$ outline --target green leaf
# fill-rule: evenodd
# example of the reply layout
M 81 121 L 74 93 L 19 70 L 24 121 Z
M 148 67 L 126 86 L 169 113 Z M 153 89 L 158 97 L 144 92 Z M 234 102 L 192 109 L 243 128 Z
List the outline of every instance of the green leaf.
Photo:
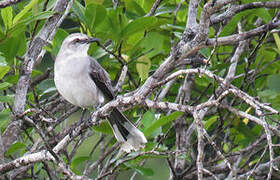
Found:
M 18 54 L 18 53 L 23 51 L 26 47 L 25 36 L 21 29 L 21 33 L 20 33 L 16 36 L 11 36 L 10 38 L 6 39 L 0 43 L 0 51 L 1 51 L 3 56 L 5 56 L 7 61 L 11 64 L 13 61 L 15 56 L 20 54 Z M 18 43 L 15 43 L 16 42 Z
M 13 96 L 9 95 L 5 95 L 7 96 L 0 96 L 0 102 L 4 102 L 12 104 L 14 99 Z
M 228 153 L 229 149 L 230 149 L 228 144 L 226 142 L 223 146 L 223 151 L 227 153 Z
M 40 97 L 47 93 L 56 91 L 55 84 L 54 86 L 54 81 L 52 79 L 48 79 L 42 82 L 36 86 L 38 91 L 41 91 L 37 93 L 41 94 L 39 95 Z
M 237 130 L 245 136 L 245 140 L 244 138 L 243 143 L 247 144 L 250 140 L 253 140 L 256 136 L 253 132 L 248 126 L 243 123 L 239 123 L 237 129 Z
M 254 10 L 254 14 L 255 13 L 257 17 L 261 17 L 264 21 L 266 23 L 268 23 L 272 18 L 269 13 L 268 10 L 267 10 L 264 8 L 258 8 Z
M 141 79 L 142 80 L 143 80 L 147 79 L 151 65 L 151 62 L 149 58 L 145 56 L 140 56 L 142 57 L 138 58 L 136 66 L 136 69 Z
M 50 11 L 43 11 L 45 12 L 41 12 L 34 14 L 28 12 L 29 16 L 25 18 L 21 21 L 16 24 L 14 24 L 10 31 L 12 34 L 12 36 L 14 36 L 18 35 L 17 31 L 22 32 L 26 26 L 27 25 L 35 21 L 45 19 L 50 17 L 56 12 Z
M 60 29 L 58 29 L 53 41 L 53 50 L 52 48 L 51 53 L 55 55 L 55 57 L 58 53 L 60 48 L 63 41 L 69 34 L 64 30 L 59 28 Z
M 10 116 L 11 112 L 9 111 L 4 111 L 0 112 L 0 131 L 1 129 L 0 133 L 3 133 L 6 128 L 8 125 L 10 121 Z
M 26 147 L 26 145 L 25 144 L 20 142 L 15 142 L 17 143 L 12 144 L 8 150 L 6 151 L 5 155 L 8 156 L 9 156 L 17 152 L 18 152 Z
M 173 13 L 175 11 L 176 7 L 175 5 L 171 6 L 161 6 L 156 10 L 155 15 L 156 16 L 162 15 L 165 14 Z
M 258 96 L 265 98 L 275 99 L 278 95 L 278 93 L 273 90 L 267 89 L 266 90 L 258 92 Z
M 85 0 L 85 4 L 88 5 L 93 3 L 94 4 L 103 4 L 104 0 Z
M 12 27 L 13 21 L 12 23 L 13 15 L 13 11 L 11 6 L 10 6 L 8 7 L 7 7 L 1 10 L 1 14 L 6 30 L 10 29 L 11 25 Z
M 78 173 L 76 169 L 79 168 L 77 167 L 81 165 L 80 164 L 90 159 L 89 158 L 88 156 L 82 156 L 75 158 L 71 163 L 70 168 L 71 166 L 71 169 L 75 170 L 76 173 Z
M 253 12 L 253 10 L 249 10 L 241 12 L 234 16 L 230 22 L 226 25 L 220 34 L 220 36 L 225 36 L 229 35 L 233 33 L 237 27 L 237 24 L 241 19 L 242 18 Z
M 10 68 L 10 66 L 1 66 L 0 64 L 0 80 L 4 77 L 7 72 L 9 72 Z
M 86 24 L 85 11 L 84 5 L 83 7 L 78 1 L 74 1 L 73 6 L 72 4 L 72 9 L 74 13 L 79 19 L 82 23 Z
M 96 131 L 101 132 L 105 134 L 113 134 L 112 129 L 109 124 L 110 123 L 104 122 L 100 123 L 98 126 L 94 126 L 93 129 Z
M 155 117 L 153 112 L 149 111 L 147 111 L 146 113 L 145 111 L 145 115 L 144 113 L 142 120 L 141 118 L 141 122 L 140 129 L 141 127 L 142 126 L 144 127 L 142 128 L 148 127 L 151 123 L 152 122 L 155 120 Z
M 150 168 L 146 168 L 138 166 L 136 166 L 130 163 L 125 163 L 126 166 L 133 169 L 140 174 L 146 176 L 153 176 L 154 174 L 153 170 Z
M 28 23 L 33 22 L 37 20 L 47 19 L 48 18 L 55 14 L 55 12 L 51 11 L 43 11 L 45 12 L 40 12 L 35 14 L 31 14 L 33 15 L 29 17 L 22 21 L 23 22 L 26 24 L 30 24 Z
M 136 33 L 128 37 L 125 43 L 123 43 L 123 46 L 122 44 L 124 50 L 127 51 L 132 50 L 134 53 L 140 44 L 141 45 L 142 40 L 143 42 L 143 38 L 145 34 L 144 32 L 139 32 L 137 33 Z M 135 55 L 136 57 L 136 54 L 132 54 Z M 144 49 L 143 50 L 144 52 Z
M 146 50 L 147 51 L 152 49 L 153 50 L 149 53 L 145 55 L 150 58 L 151 58 L 154 56 L 158 55 L 159 53 L 163 53 L 168 51 L 169 48 L 170 50 L 170 44 L 168 39 L 167 36 L 164 35 L 160 33 L 156 32 L 148 32 L 145 37 L 142 41 L 140 46 Z
M 135 170 L 142 175 L 147 176 L 153 176 L 154 174 L 153 170 L 150 168 L 146 168 L 137 166 L 133 168 L 135 169 Z
M 213 123 L 214 124 L 216 121 L 217 123 L 218 116 L 213 116 L 207 120 L 204 124 L 205 129 L 208 130 L 209 130 L 209 129 Z
M 176 119 L 181 115 L 184 113 L 181 112 L 175 112 L 171 113 L 171 114 L 167 116 L 163 116 L 157 120 L 153 122 L 146 128 L 145 128 L 143 133 L 144 133 L 146 137 L 147 137 L 152 134 L 153 131 L 162 126 Z
M 116 10 L 112 9 L 110 9 L 107 11 L 107 15 L 102 22 L 94 29 L 99 36 L 102 36 L 107 39 L 111 39 L 117 43 L 118 44 L 121 39 L 121 35 L 120 34 L 122 29 L 128 24 L 128 20 L 126 16 L 122 13 L 122 9 L 118 8 Z
M 85 13 L 86 22 L 88 27 L 91 31 L 92 32 L 94 32 L 96 27 L 105 19 L 107 11 L 106 10 L 102 5 L 94 4 L 88 4 L 90 5 L 86 6 Z
M 144 16 L 146 13 L 144 10 L 137 2 L 129 0 L 125 0 L 125 5 L 128 10 L 133 11 L 138 15 L 140 16 Z
M 1 28 L 0 29 L 0 39 L 2 39 L 6 38 L 6 34 L 3 32 Z
M 255 164 L 261 159 L 259 157 L 254 160 L 251 160 L 249 164 L 247 164 L 251 167 Z M 251 179 L 253 180 L 253 178 Z
M 141 123 L 139 127 L 141 128 L 138 128 L 142 131 L 146 130 L 144 129 L 148 127 L 149 127 L 152 122 L 156 121 L 155 116 L 155 114 L 153 112 L 149 111 L 147 111 L 143 116 L 142 121 L 141 119 Z M 162 134 L 162 130 L 161 128 L 157 128 L 157 129 L 153 131 L 150 135 L 150 137 L 154 137 L 160 134 L 161 132 Z
M 122 30 L 121 34 L 122 38 L 127 38 L 131 35 L 138 32 L 146 30 L 153 26 L 157 21 L 158 20 L 154 17 L 141 17 L 131 22 Z
M 6 89 L 11 86 L 13 85 L 7 82 L 2 82 L 4 83 L 0 83 L 0 90 L 2 90 Z
M 43 168 L 43 164 L 41 163 L 36 163 L 32 166 L 34 166 L 34 171 L 36 174 L 40 172 Z
M 6 119 L 9 119 L 10 113 L 11 112 L 1 112 L 0 115 L 0 122 Z M 1 127 L 1 126 L 0 125 L 0 127 Z
M 172 30 L 172 29 L 177 30 L 182 32 L 186 29 L 185 28 L 184 26 L 175 25 L 171 24 L 167 24 L 166 27 Z
M 277 92 L 280 92 L 280 75 L 271 75 L 268 79 L 268 85 L 269 89 L 273 90 Z
M 89 157 L 87 156 L 82 156 L 75 158 L 71 163 L 71 167 L 74 167 L 87 160 L 89 160 Z
M 29 4 L 25 6 L 23 10 L 15 16 L 13 20 L 13 24 L 15 24 L 30 10 L 36 3 L 37 5 L 39 0 L 31 0 L 33 1 L 29 2 Z
M 280 39 L 278 33 L 273 33 L 273 36 L 278 49 L 278 53 L 280 54 Z

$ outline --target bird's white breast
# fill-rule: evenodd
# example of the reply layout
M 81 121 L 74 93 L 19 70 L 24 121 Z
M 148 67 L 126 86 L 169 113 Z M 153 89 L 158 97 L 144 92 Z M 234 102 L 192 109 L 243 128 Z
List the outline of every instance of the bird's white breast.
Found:
M 55 84 L 57 89 L 62 96 L 68 101 L 73 104 L 82 107 L 87 107 L 100 104 L 104 102 L 104 97 L 102 93 L 96 86 L 93 80 L 91 79 L 89 74 L 90 62 L 89 58 L 85 57 L 68 55 L 66 59 L 60 60 L 55 62 L 54 77 Z

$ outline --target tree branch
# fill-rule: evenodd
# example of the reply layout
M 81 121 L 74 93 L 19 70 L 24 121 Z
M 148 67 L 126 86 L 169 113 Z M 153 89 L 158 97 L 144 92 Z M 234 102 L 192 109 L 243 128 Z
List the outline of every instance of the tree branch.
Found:
M 4 8 L 8 6 L 10 6 L 17 3 L 21 2 L 23 0 L 2 0 L 0 3 L 0 8 Z
M 280 2 L 278 1 L 269 1 L 265 2 L 265 1 L 263 2 L 254 2 L 246 4 L 237 5 L 233 5 L 223 13 L 218 15 L 215 15 L 211 16 L 210 20 L 212 25 L 213 24 L 218 23 L 224 20 L 232 18 L 233 16 L 242 11 L 250 9 L 259 8 L 279 8 L 280 6 Z

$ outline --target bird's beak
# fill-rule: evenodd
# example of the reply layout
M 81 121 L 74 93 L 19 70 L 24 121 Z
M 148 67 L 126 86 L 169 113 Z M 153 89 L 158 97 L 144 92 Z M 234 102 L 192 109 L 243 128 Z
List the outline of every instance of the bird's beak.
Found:
M 88 38 L 87 42 L 90 43 L 95 42 L 99 43 L 100 41 L 100 39 L 98 38 Z

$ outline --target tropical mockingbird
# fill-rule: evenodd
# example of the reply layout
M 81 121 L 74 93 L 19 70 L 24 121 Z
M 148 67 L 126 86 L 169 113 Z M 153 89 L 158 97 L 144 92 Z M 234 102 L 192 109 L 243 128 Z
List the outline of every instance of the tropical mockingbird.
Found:
M 102 104 L 107 100 L 111 100 L 115 98 L 115 96 L 109 75 L 96 60 L 89 56 L 87 52 L 89 48 L 90 43 L 98 40 L 95 38 L 91 38 L 84 34 L 79 33 L 75 33 L 68 36 L 63 42 L 55 61 L 54 70 L 54 81 L 58 91 L 66 100 L 75 105 L 84 108 L 95 106 Z M 118 108 L 114 108 L 108 118 L 109 123 L 113 130 L 115 136 L 118 141 L 122 143 L 122 150 L 128 152 L 133 149 L 137 150 L 142 147 L 147 141 L 143 133 L 139 130 L 120 112 Z

